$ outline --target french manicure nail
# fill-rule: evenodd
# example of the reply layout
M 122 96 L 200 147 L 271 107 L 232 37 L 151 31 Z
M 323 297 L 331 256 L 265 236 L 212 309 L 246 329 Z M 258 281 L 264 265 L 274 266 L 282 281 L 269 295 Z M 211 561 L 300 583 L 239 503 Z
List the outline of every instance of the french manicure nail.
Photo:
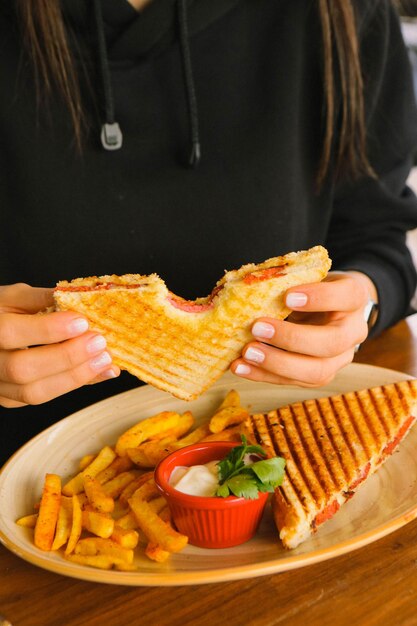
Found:
M 94 354 L 98 352 L 102 352 L 106 347 L 106 341 L 104 337 L 100 335 L 98 335 L 89 340 L 86 346 L 87 353 Z
M 96 357 L 90 361 L 90 366 L 94 369 L 99 370 L 105 366 L 110 364 L 112 359 L 111 358 L 110 354 L 108 352 L 104 352 L 97 357 Z
M 252 328 L 252 333 L 255 337 L 264 338 L 271 338 L 275 335 L 275 330 L 274 326 L 268 323 L 262 322 L 256 322 Z
M 73 336 L 76 336 L 81 334 L 87 331 L 89 327 L 89 325 L 88 321 L 84 318 L 76 318 L 69 323 L 67 327 L 67 331 Z
M 235 374 L 240 375 L 246 375 L 250 374 L 250 368 L 248 365 L 242 364 L 238 364 L 235 370 Z
M 116 378 L 116 373 L 111 369 L 105 371 L 100 374 L 101 378 L 105 379 L 109 379 Z
M 249 347 L 246 351 L 244 355 L 245 359 L 255 363 L 262 363 L 265 359 L 265 355 L 262 351 L 258 349 L 253 347 Z
M 307 295 L 303 293 L 294 292 L 290 292 L 286 297 L 286 305 L 290 308 L 297 308 L 305 306 L 307 303 Z

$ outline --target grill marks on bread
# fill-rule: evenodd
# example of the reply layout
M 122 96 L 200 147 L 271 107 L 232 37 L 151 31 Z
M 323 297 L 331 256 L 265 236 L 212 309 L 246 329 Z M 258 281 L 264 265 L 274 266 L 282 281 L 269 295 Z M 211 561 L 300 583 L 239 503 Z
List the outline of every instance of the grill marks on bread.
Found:
M 303 525 L 303 541 L 306 537 L 306 530 L 314 531 L 316 518 L 332 504 L 339 505 L 352 496 L 358 485 L 384 462 L 387 450 L 391 452 L 408 430 L 417 415 L 417 381 L 411 380 L 334 396 L 297 402 L 265 414 L 254 414 L 246 423 L 247 434 L 264 447 L 269 456 L 277 455 L 286 458 L 285 476 L 281 487 L 276 490 L 275 499 L 276 518 L 279 528 L 285 530 L 281 535 L 285 545 L 287 534 L 289 544 L 293 544 L 298 526 Z

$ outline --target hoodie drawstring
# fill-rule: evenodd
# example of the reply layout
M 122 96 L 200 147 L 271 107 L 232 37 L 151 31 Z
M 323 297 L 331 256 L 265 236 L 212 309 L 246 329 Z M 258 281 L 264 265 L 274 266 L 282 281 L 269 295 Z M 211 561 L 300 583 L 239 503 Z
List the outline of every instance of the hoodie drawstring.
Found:
M 189 120 L 191 140 L 191 150 L 188 162 L 189 167 L 197 167 L 201 157 L 201 149 L 199 133 L 199 122 L 198 111 L 194 80 L 191 61 L 191 57 L 189 41 L 188 28 L 187 0 L 177 0 L 177 10 L 179 30 L 179 37 L 182 61 L 185 86 L 187 98 Z
M 190 154 L 188 158 L 187 165 L 191 167 L 197 167 L 201 157 L 201 148 L 199 130 L 199 120 L 197 102 L 191 59 L 189 40 L 187 0 L 176 0 L 179 35 L 179 40 L 187 104 L 191 146 Z M 107 52 L 103 18 L 101 0 L 93 0 L 95 21 L 96 23 L 99 61 L 104 96 L 105 120 L 101 130 L 101 142 L 104 149 L 109 150 L 116 150 L 122 148 L 123 136 L 119 125 L 115 120 L 114 101 Z
M 102 11 L 101 0 L 93 0 L 94 4 L 94 11 L 97 30 L 98 51 L 100 68 L 104 94 L 105 114 L 105 120 L 101 130 L 101 142 L 104 149 L 109 150 L 116 150 L 121 148 L 123 140 L 123 136 L 119 125 L 114 118 L 114 103 L 111 80 L 108 61 Z

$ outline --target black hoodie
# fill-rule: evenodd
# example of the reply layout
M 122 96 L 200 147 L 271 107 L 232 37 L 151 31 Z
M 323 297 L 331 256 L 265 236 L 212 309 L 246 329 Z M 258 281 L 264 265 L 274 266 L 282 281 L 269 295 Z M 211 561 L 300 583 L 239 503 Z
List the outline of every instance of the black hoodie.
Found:
M 333 184 L 330 179 L 318 194 L 315 181 L 323 134 L 323 98 L 320 25 L 315 0 L 188 0 L 185 12 L 177 0 L 153 0 L 139 15 L 126 0 L 101 0 L 102 21 L 90 0 L 61 0 L 64 17 L 79 72 L 87 124 L 81 155 L 76 150 L 70 120 L 59 94 L 37 100 L 32 66 L 24 54 L 12 0 L 3 0 L 0 17 L 0 284 L 22 281 L 38 286 L 52 286 L 60 279 L 111 273 L 159 273 L 171 290 L 188 299 L 207 295 L 226 269 L 318 244 L 327 246 L 335 269 L 356 269 L 367 273 L 378 287 L 381 309 L 376 333 L 406 315 L 415 286 L 415 272 L 405 244 L 405 230 L 417 227 L 417 200 L 405 186 L 416 143 L 417 127 L 410 69 L 397 18 L 389 0 L 355 0 L 365 87 L 369 156 L 379 178 Z M 125 374 L 115 381 L 89 386 L 39 407 L 0 411 L 2 457 L 35 433 L 85 404 L 139 383 Z M 119 150 L 104 150 L 99 137 L 105 121 L 118 122 L 124 140 Z M 187 167 L 190 156 L 199 147 L 202 157 L 195 168 Z

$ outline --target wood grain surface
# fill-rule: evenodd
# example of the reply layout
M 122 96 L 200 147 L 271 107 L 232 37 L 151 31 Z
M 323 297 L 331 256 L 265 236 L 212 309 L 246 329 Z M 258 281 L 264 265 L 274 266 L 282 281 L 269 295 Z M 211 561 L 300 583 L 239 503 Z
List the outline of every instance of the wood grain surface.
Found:
M 169 626 L 272 626 L 277 624 L 308 626 L 417 626 L 417 520 L 390 535 L 355 552 L 318 564 L 275 575 L 233 582 L 181 587 L 127 587 L 90 583 L 60 576 L 30 565 L 0 545 L 0 614 L 14 626 L 122 626 L 126 625 Z M 416 314 L 376 338 L 368 341 L 357 354 L 355 361 L 400 370 L 417 377 L 417 358 L 416 354 L 417 320 Z

